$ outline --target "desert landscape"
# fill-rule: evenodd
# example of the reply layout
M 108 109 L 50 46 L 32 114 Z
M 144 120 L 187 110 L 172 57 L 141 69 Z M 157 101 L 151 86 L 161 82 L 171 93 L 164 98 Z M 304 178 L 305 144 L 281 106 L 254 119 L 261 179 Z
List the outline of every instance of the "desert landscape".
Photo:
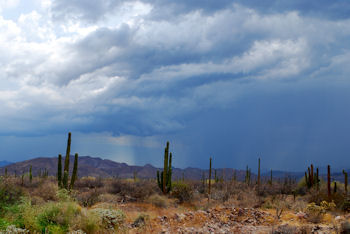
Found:
M 71 133 L 69 133 L 65 158 L 60 155 L 56 158 L 38 158 L 1 167 L 0 194 L 0 233 L 346 233 L 350 231 L 350 203 L 347 190 L 348 174 L 343 170 L 343 181 L 333 179 L 330 167 L 325 181 L 317 169 L 312 164 L 307 168 L 304 177 L 298 178 L 287 174 L 283 177 L 274 178 L 272 170 L 269 176 L 260 174 L 260 157 L 258 161 L 258 175 L 252 174 L 249 166 L 245 171 L 212 168 L 213 161 L 210 157 L 208 171 L 192 168 L 188 171 L 173 168 L 169 141 L 164 150 L 164 167 L 160 169 L 147 165 L 143 167 L 132 166 L 98 158 L 84 157 L 80 160 L 78 154 L 75 154 L 74 163 L 70 163 Z M 202 177 L 196 180 L 199 173 Z M 174 170 L 177 175 L 172 175 Z
M 0 0 L 0 234 L 24 233 L 37 234 L 182 233 L 273 234 L 350 233 L 350 199 L 348 183 L 350 143 L 350 0 L 87 0 Z

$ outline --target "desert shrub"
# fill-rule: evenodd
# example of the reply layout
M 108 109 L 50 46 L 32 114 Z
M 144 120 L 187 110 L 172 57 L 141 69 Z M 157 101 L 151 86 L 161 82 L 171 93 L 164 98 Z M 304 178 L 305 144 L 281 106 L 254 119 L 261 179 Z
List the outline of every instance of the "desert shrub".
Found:
M 92 210 L 93 213 L 97 214 L 100 218 L 105 229 L 118 229 L 123 223 L 125 219 L 125 214 L 120 210 L 105 209 L 101 208 L 97 208 Z
M 69 191 L 65 189 L 60 189 L 57 191 L 57 195 L 56 195 L 59 200 L 59 201 L 63 202 L 68 201 L 72 201 L 72 197 L 70 195 Z
M 46 180 L 37 187 L 38 188 L 35 188 L 31 194 L 34 196 L 36 196 L 40 197 L 45 201 L 55 201 L 57 200 L 57 196 L 58 188 L 57 183 L 52 182 L 48 180 Z
M 99 216 L 95 213 L 91 211 L 87 211 L 86 213 L 81 215 L 79 222 L 79 226 L 81 230 L 88 234 L 99 233 L 100 226 L 102 225 L 102 221 Z
M 99 178 L 91 177 L 83 177 L 79 179 L 75 182 L 74 188 L 80 190 L 78 189 L 85 188 L 91 188 L 89 189 L 98 188 L 102 188 L 104 185 L 102 178 L 98 177 Z
M 303 211 L 307 205 L 307 202 L 301 197 L 297 197 L 295 201 L 292 203 L 290 208 L 295 211 Z
M 89 207 L 99 202 L 99 198 L 100 194 L 98 190 L 96 189 L 89 189 L 88 191 L 77 193 L 76 198 L 79 202 L 79 203 L 85 207 Z
M 282 234 L 280 233 L 286 234 L 290 234 L 299 233 L 297 227 L 286 224 L 278 226 L 276 230 L 273 230 L 272 234 Z
M 255 207 L 259 205 L 260 205 L 260 203 L 259 198 L 258 198 L 254 189 L 246 188 L 244 189 L 242 189 L 234 195 L 233 199 L 231 199 L 232 203 L 236 206 L 241 207 Z
M 350 212 L 350 201 L 348 200 L 344 200 L 340 207 L 341 207 L 342 210 L 346 212 Z
M 139 228 L 145 226 L 146 223 L 149 219 L 149 215 L 141 213 L 142 214 L 139 214 L 137 218 L 134 221 L 132 225 L 132 227 L 136 227 Z
M 32 205 L 30 200 L 27 198 L 23 198 L 19 207 L 19 211 L 16 215 L 14 223 L 18 226 L 32 231 L 33 232 L 43 232 L 56 233 L 63 233 L 67 232 L 69 227 L 73 225 L 75 219 L 81 211 L 80 207 L 74 202 L 49 202 L 42 205 Z
M 102 194 L 99 196 L 99 200 L 100 202 L 109 203 L 116 203 L 120 202 L 121 198 L 119 195 L 117 195 L 106 193 L 108 194 Z
M 6 229 L 10 224 L 7 220 L 0 218 L 0 230 L 6 230 Z
M 178 199 L 179 203 L 190 202 L 192 201 L 193 195 L 193 191 L 189 185 L 185 183 L 181 182 L 175 182 L 172 187 L 171 196 L 177 199 Z
M 340 233 L 345 234 L 349 234 L 350 232 L 350 225 L 349 221 L 346 221 L 341 224 Z
M 4 209 L 6 209 L 6 207 L 19 201 L 21 196 L 25 193 L 24 192 L 19 186 L 17 186 L 9 181 L 5 180 L 0 183 L 0 213 L 3 212 Z
M 166 197 L 158 195 L 159 194 L 154 194 L 149 197 L 147 201 L 157 207 L 162 208 L 167 208 L 169 205 L 169 203 Z
M 143 201 L 151 195 L 158 192 L 159 188 L 158 188 L 156 183 L 147 181 L 143 181 L 131 182 L 121 180 L 117 180 L 113 181 L 110 187 L 108 192 L 112 194 L 117 194 L 121 196 L 123 201 Z
M 320 207 L 321 206 L 323 210 L 327 211 L 334 210 L 336 207 L 336 205 L 333 200 L 332 202 L 323 201 L 320 203 Z
M 30 198 L 32 206 L 33 205 L 41 205 L 45 203 L 44 199 L 38 196 L 31 196 Z
M 320 223 L 322 219 L 323 215 L 325 212 L 326 211 L 324 207 L 317 205 L 313 202 L 309 204 L 308 204 L 306 208 L 307 218 L 308 221 L 314 223 Z

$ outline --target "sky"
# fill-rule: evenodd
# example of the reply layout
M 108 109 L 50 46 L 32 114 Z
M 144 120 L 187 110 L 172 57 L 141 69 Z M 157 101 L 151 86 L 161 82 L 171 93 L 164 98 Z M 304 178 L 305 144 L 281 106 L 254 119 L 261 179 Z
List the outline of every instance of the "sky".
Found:
M 209 157 L 213 157 L 213 167 L 243 168 L 247 165 L 256 171 L 258 156 L 264 170 L 303 170 L 311 163 L 322 166 L 329 164 L 337 168 L 349 168 L 350 140 L 350 1 L 300 0 L 247 0 L 227 1 L 195 0 L 191 1 L 149 0 L 131 1 L 113 0 L 0 0 L 0 159 L 14 162 L 37 157 L 52 157 L 65 152 L 67 133 L 72 131 L 72 152 L 138 165 L 150 164 L 161 167 L 165 143 L 169 141 L 175 167 L 208 167 Z

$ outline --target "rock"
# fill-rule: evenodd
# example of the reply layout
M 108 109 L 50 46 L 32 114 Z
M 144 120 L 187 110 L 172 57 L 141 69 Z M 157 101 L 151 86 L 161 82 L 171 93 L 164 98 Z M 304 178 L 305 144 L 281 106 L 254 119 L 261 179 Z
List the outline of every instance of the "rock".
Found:
M 9 225 L 11 226 L 8 226 L 4 232 L 1 232 L 0 230 L 0 234 L 20 234 L 29 233 L 29 230 L 18 228 L 14 225 Z
M 307 216 L 307 214 L 303 212 L 299 211 L 296 215 L 299 219 L 305 219 Z
M 133 222 L 132 227 L 136 227 L 136 228 L 144 226 L 146 222 L 146 218 L 149 218 L 145 215 L 139 215 L 135 221 Z

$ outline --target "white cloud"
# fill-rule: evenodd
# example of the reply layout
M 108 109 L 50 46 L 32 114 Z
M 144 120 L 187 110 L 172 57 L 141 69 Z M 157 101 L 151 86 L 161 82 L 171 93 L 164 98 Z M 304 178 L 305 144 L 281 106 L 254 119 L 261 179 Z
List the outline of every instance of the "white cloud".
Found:
M 19 2 L 19 0 L 0 0 L 0 13 L 5 10 L 8 9 L 14 8 L 18 6 Z
M 0 97 L 3 109 L 2 116 L 9 118 L 21 113 L 28 119 L 62 124 L 71 119 L 82 124 L 93 123 L 96 115 L 115 116 L 118 112 L 128 113 L 134 111 L 141 115 L 134 118 L 131 123 L 149 126 L 156 131 L 180 129 L 185 127 L 177 118 L 202 108 L 228 105 L 238 98 L 248 87 L 233 80 L 238 78 L 252 82 L 258 79 L 275 79 L 277 83 L 284 78 L 298 80 L 305 78 L 304 73 L 319 69 L 319 53 L 324 53 L 322 63 L 338 64 L 342 61 L 337 48 L 344 46 L 350 33 L 348 20 L 332 21 L 305 17 L 294 11 L 283 14 L 261 14 L 256 11 L 236 4 L 231 7 L 208 14 L 200 10 L 189 11 L 177 18 L 155 20 L 151 15 L 155 7 L 152 3 L 136 2 L 124 2 L 103 15 L 103 19 L 88 23 L 80 18 L 68 18 L 64 21 L 53 20 L 52 15 L 56 8 L 51 8 L 53 2 L 47 1 L 37 3 L 37 9 L 19 15 L 18 19 L 6 20 L 0 16 Z M 15 2 L 11 2 L 6 7 L 16 6 Z M 338 66 L 345 74 L 347 69 Z M 228 78 L 220 78 L 222 73 Z M 4 128 L 11 129 L 10 124 Z M 7 120 L 13 123 L 18 120 Z

